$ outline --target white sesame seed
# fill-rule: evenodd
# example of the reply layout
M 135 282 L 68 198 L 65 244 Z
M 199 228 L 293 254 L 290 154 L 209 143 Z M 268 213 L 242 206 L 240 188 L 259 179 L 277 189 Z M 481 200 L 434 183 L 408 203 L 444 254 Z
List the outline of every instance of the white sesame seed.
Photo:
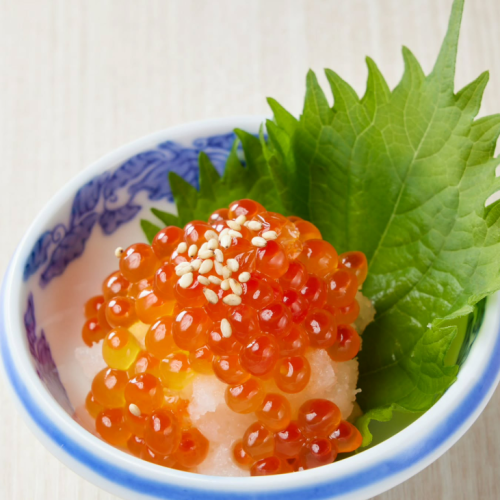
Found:
M 199 272 L 199 274 L 206 274 L 212 270 L 214 264 L 212 260 L 208 259 L 206 260 L 204 260 L 200 267 Z
M 209 250 L 213 250 L 218 249 L 219 243 L 217 238 L 214 238 L 210 239 L 207 246 Z
M 224 279 L 225 279 L 229 278 L 232 274 L 232 271 L 226 266 L 224 266 L 222 275 Z
M 121 247 L 117 247 L 114 252 L 116 257 L 119 258 L 120 258 L 123 253 L 124 253 L 124 249 Z
M 241 233 L 235 230 L 230 230 L 228 233 L 228 235 L 236 238 L 241 238 L 243 237 Z
M 189 247 L 188 251 L 188 255 L 189 257 L 193 257 L 197 254 L 198 250 L 198 249 L 197 245 L 193 244 Z
M 239 268 L 239 264 L 236 259 L 228 259 L 226 264 L 229 269 L 234 272 L 237 272 Z
M 214 238 L 216 239 L 218 238 L 218 234 L 213 230 L 207 230 L 204 234 L 205 239 L 208 241 Z
M 254 231 L 260 231 L 262 228 L 262 223 L 261 223 L 257 221 L 250 221 L 248 224 L 248 228 Z
M 201 259 L 196 259 L 192 261 L 191 262 L 190 264 L 194 271 L 198 271 L 201 265 L 202 261 Z
M 224 318 L 224 319 L 221 320 L 221 332 L 224 338 L 230 338 L 232 335 L 232 328 L 228 320 Z
M 223 236 L 227 234 L 228 234 L 228 233 L 230 229 L 228 228 L 224 228 L 226 229 L 223 229 L 219 235 L 219 242 Z
M 206 251 L 208 248 L 208 243 L 206 242 L 204 242 L 200 248 L 198 252 L 198 253 Z
M 264 238 L 260 237 L 253 237 L 251 241 L 252 245 L 253 245 L 260 248 L 264 247 L 267 245 L 267 241 Z
M 241 297 L 238 296 L 234 294 L 229 294 L 223 298 L 223 302 L 228 305 L 232 306 L 236 306 L 241 304 L 242 300 Z
M 230 288 L 229 280 L 227 279 L 226 279 L 222 281 L 220 287 L 221 285 L 222 290 L 225 291 L 229 290 Z
M 184 242 L 180 242 L 177 248 L 177 252 L 180 254 L 186 252 L 187 248 L 188 248 L 186 243 Z
M 230 286 L 233 293 L 239 296 L 242 295 L 242 291 L 243 292 L 241 284 L 232 278 L 230 278 L 229 281 Z
M 135 404 L 133 404 L 133 403 L 129 405 L 129 410 L 131 414 L 137 417 L 140 417 L 141 415 L 141 411 L 139 407 Z
M 278 239 L 277 238 L 278 236 L 276 232 L 274 231 L 267 231 L 262 234 L 262 236 L 266 241 Z
M 215 249 L 214 252 L 216 260 L 221 263 L 224 262 L 224 256 L 221 250 L 219 249 Z
M 203 252 L 199 252 L 198 255 L 198 257 L 205 260 L 206 259 L 210 259 L 215 256 L 212 250 L 204 250 Z
M 243 215 L 238 216 L 235 220 L 238 224 L 243 225 L 246 221 L 246 216 L 242 214 Z
M 197 278 L 198 282 L 205 286 L 209 286 L 211 282 L 210 281 L 207 277 L 199 275 Z
M 210 282 L 216 285 L 221 285 L 222 281 L 221 279 L 215 276 L 212 275 L 208 277 L 209 282 Z
M 216 261 L 214 263 L 216 273 L 221 276 L 222 276 L 223 272 L 223 267 L 221 263 Z
M 182 263 L 177 266 L 176 265 L 175 271 L 177 276 L 182 276 L 193 271 L 193 268 L 189 263 L 185 262 L 186 263 Z M 180 265 L 183 264 L 185 265 Z
M 243 272 L 239 275 L 238 280 L 242 283 L 246 283 L 251 277 L 250 273 L 248 272 Z
M 193 282 L 193 274 L 192 272 L 188 272 L 182 276 L 181 277 L 178 282 L 181 287 L 183 288 L 187 288 L 191 286 Z
M 232 240 L 230 235 L 229 234 L 225 234 L 225 235 L 221 237 L 220 242 L 222 247 L 228 249 L 231 245 Z
M 203 290 L 203 292 L 205 296 L 209 303 L 216 304 L 218 301 L 219 300 L 217 295 L 214 291 L 207 288 Z
M 250 222 L 251 221 L 246 221 L 243 225 L 246 227 L 248 227 Z
M 225 222 L 227 223 L 227 225 L 229 228 L 234 230 L 239 231 L 241 230 L 241 226 L 238 222 L 229 220 Z

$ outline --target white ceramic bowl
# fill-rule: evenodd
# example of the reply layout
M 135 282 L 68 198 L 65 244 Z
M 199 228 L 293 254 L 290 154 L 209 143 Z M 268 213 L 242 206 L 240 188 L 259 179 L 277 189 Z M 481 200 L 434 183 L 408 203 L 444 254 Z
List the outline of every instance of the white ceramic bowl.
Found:
M 226 478 L 198 475 L 167 469 L 139 460 L 108 445 L 87 431 L 72 418 L 74 408 L 81 404 L 90 386 L 74 356 L 74 349 L 80 345 L 81 305 L 86 298 L 97 293 L 96 282 L 117 266 L 113 249 L 142 239 L 139 218 L 151 218 L 150 206 L 166 206 L 171 197 L 166 172 L 173 170 L 191 182 L 197 180 L 197 157 L 201 149 L 209 154 L 218 169 L 222 169 L 233 139 L 232 131 L 236 126 L 256 134 L 263 117 L 242 117 L 207 121 L 180 126 L 149 135 L 117 150 L 93 164 L 74 179 L 51 200 L 39 215 L 18 247 L 4 279 L 0 305 L 0 342 L 3 365 L 17 407 L 34 433 L 56 457 L 83 477 L 104 489 L 127 499 L 229 499 L 248 500 L 256 498 L 298 500 L 306 498 L 365 499 L 385 491 L 415 474 L 436 459 L 461 437 L 482 411 L 498 383 L 500 370 L 499 296 L 489 298 L 482 327 L 456 382 L 430 410 L 410 426 L 384 442 L 362 453 L 325 467 L 283 476 L 248 478 Z

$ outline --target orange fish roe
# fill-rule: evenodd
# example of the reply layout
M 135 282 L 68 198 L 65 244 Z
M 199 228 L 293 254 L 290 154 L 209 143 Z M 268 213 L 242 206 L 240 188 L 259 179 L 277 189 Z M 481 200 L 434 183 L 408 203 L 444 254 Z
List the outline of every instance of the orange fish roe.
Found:
M 361 252 L 353 251 L 339 255 L 331 244 L 323 240 L 317 227 L 301 218 L 269 212 L 257 202 L 245 198 L 213 212 L 207 221 L 192 221 L 183 228 L 167 227 L 158 232 L 151 245 L 137 243 L 115 252 L 119 260 L 119 269 L 105 278 L 102 284 L 102 294 L 90 298 L 84 305 L 85 322 L 82 331 L 83 340 L 89 346 L 100 342 L 107 367 L 96 375 L 85 403 L 88 412 L 95 419 L 97 432 L 103 440 L 149 462 L 192 472 L 205 460 L 210 460 L 210 441 L 191 422 L 189 392 L 182 392 L 199 377 L 213 377 L 225 384 L 225 405 L 238 416 L 253 415 L 254 421 L 232 443 L 230 452 L 233 463 L 254 476 L 289 473 L 332 463 L 339 454 L 352 452 L 361 446 L 361 434 L 352 424 L 344 420 L 339 408 L 331 400 L 296 398 L 307 388 L 312 376 L 310 353 L 319 352 L 336 363 L 348 362 L 356 357 L 361 346 L 360 336 L 352 326 L 361 311 L 355 296 L 367 276 L 367 260 Z

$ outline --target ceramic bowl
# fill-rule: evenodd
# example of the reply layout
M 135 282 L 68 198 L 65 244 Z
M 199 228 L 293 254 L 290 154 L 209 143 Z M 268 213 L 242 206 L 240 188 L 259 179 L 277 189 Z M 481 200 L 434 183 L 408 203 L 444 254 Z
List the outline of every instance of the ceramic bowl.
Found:
M 81 303 L 96 292 L 95 283 L 117 266 L 113 251 L 118 246 L 124 247 L 143 238 L 139 224 L 141 217 L 151 218 L 150 207 L 174 208 L 166 173 L 174 171 L 196 186 L 198 173 L 197 158 L 200 151 L 205 151 L 221 172 L 234 138 L 233 129 L 239 127 L 256 134 L 263 117 L 244 117 L 213 120 L 180 126 L 149 135 L 109 154 L 86 169 L 54 196 L 38 216 L 17 248 L 3 282 L 0 306 L 0 342 L 3 367 L 17 407 L 32 431 L 57 458 L 80 475 L 102 488 L 126 499 L 248 500 L 258 498 L 273 500 L 334 499 L 368 499 L 394 486 L 415 474 L 435 460 L 463 435 L 482 411 L 498 382 L 500 369 L 499 300 L 497 295 L 488 299 L 483 323 L 456 382 L 432 408 L 410 426 L 374 447 L 354 456 L 321 468 L 283 476 L 236 478 L 204 476 L 163 468 L 140 460 L 110 446 L 90 433 L 72 418 L 89 390 L 90 382 L 75 359 L 75 349 L 80 348 Z

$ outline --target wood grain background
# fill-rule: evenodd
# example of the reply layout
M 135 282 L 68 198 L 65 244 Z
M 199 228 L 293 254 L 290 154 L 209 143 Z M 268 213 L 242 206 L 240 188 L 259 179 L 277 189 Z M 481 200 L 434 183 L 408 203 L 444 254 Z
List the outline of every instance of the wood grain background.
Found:
M 430 71 L 448 22 L 451 0 L 81 0 L 0 0 L 0 275 L 5 269 L 10 255 L 32 219 L 56 191 L 85 166 L 116 147 L 156 130 L 190 121 L 222 116 L 269 113 L 264 97 L 273 96 L 296 114 L 301 110 L 306 69 L 332 67 L 363 93 L 367 73 L 363 57 L 370 54 L 394 87 L 402 73 L 401 45 L 406 45 L 414 51 L 426 71 Z M 500 499 L 500 488 L 497 474 L 500 463 L 500 394 L 498 390 L 487 408 L 466 436 L 437 462 L 412 479 L 378 498 L 378 500 L 415 499 Z M 109 500 L 115 498 L 81 479 L 51 456 L 40 445 L 12 409 L 4 385 L 0 383 L 0 500 Z M 483 114 L 500 111 L 500 0 L 467 0 L 457 70 L 457 89 L 488 68 L 492 79 L 484 97 Z

